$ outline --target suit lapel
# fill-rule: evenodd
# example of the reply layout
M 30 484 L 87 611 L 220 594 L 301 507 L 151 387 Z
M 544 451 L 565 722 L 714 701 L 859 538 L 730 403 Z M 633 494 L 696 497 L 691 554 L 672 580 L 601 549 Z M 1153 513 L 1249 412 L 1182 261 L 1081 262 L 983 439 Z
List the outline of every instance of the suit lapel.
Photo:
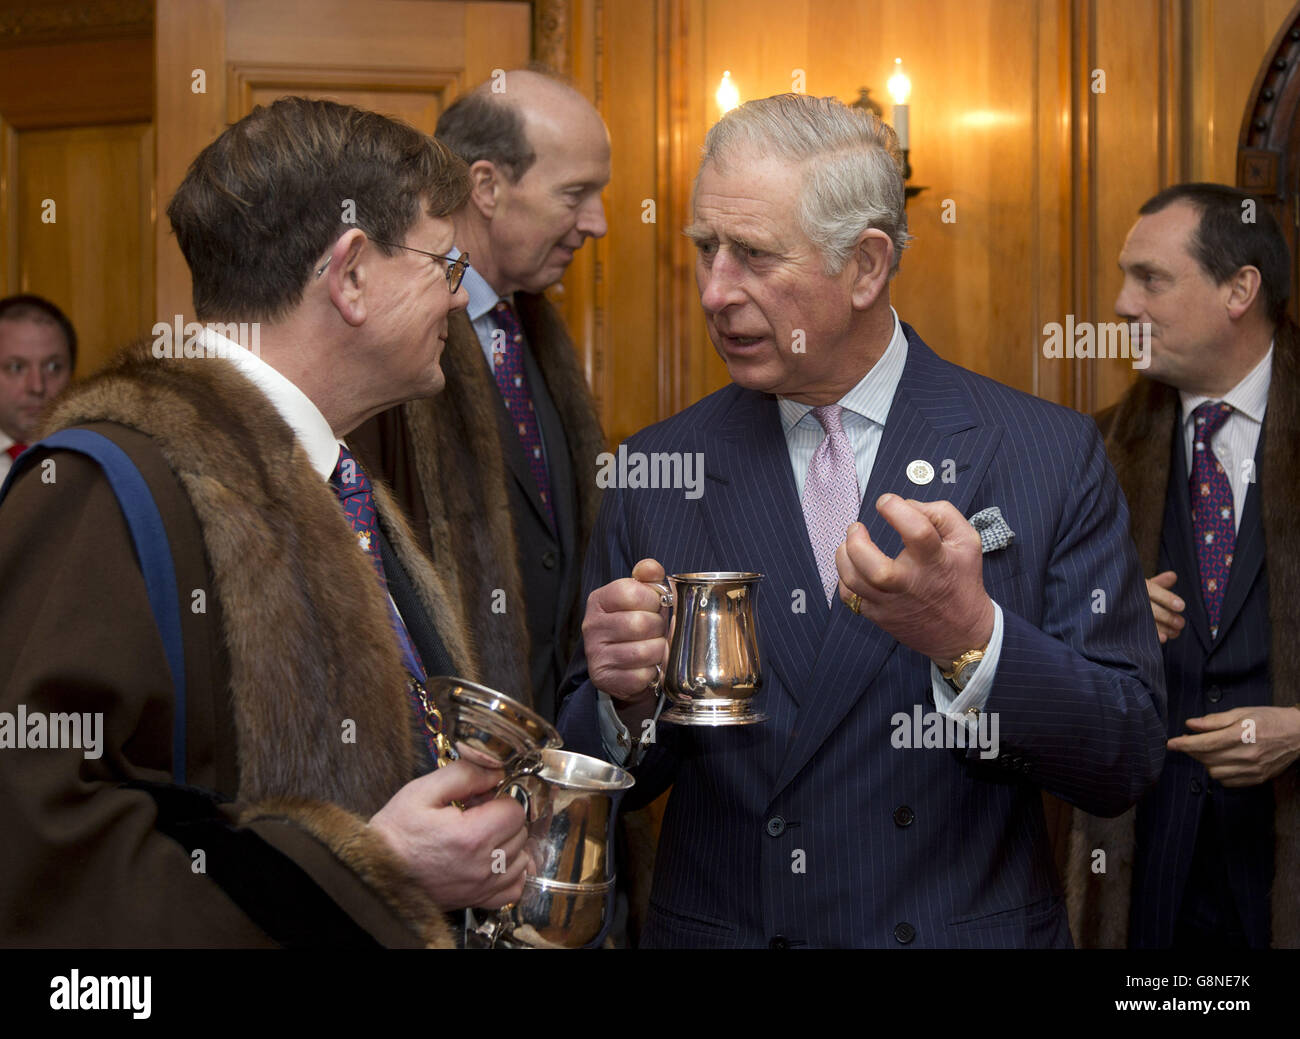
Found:
M 907 325 L 908 358 L 888 416 L 859 516 L 874 542 L 892 558 L 902 550 L 901 538 L 876 511 L 875 502 L 886 492 L 922 501 L 950 500 L 964 516 L 1001 439 L 1001 427 L 978 424 L 970 408 L 968 394 L 954 376 L 952 367 L 937 357 Z M 863 694 L 898 645 L 892 637 L 837 601 L 832 605 L 826 630 L 808 679 L 800 683 L 807 692 L 801 697 L 799 719 L 773 794 L 789 783 Z M 925 459 L 933 469 L 934 478 L 927 484 L 913 484 L 906 473 L 910 462 Z M 918 697 L 928 690 L 928 670 Z M 806 535 L 803 541 L 811 561 Z
M 705 456 L 707 485 L 701 503 L 719 553 L 719 568 L 750 567 L 765 574 L 758 597 L 759 656 L 779 674 L 783 684 L 797 700 L 804 678 L 810 673 L 828 621 L 821 584 L 796 489 L 775 397 L 741 389 Z M 796 591 L 803 590 L 803 613 L 796 610 Z M 735 556 L 738 547 L 747 555 Z

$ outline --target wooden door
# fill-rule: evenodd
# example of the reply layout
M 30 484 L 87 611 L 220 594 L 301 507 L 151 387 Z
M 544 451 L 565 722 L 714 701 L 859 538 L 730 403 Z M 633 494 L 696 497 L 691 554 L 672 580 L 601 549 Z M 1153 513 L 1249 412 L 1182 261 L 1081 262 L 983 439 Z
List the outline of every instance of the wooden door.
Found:
M 156 57 L 158 156 L 156 181 L 160 218 L 157 223 L 157 312 L 163 321 L 191 313 L 189 274 L 162 213 L 194 156 L 229 124 L 261 104 L 289 94 L 328 98 L 400 118 L 431 134 L 439 114 L 460 92 L 490 77 L 493 70 L 525 66 L 530 59 L 533 11 L 528 2 L 443 2 L 439 0 L 371 0 L 363 5 L 343 0 L 158 0 Z
M 28 291 L 49 298 L 69 315 L 80 340 L 77 375 L 91 373 L 122 344 L 148 330 L 152 323 L 153 283 L 152 199 L 153 185 L 152 75 L 152 14 L 149 3 L 124 3 L 93 6 L 55 0 L 0 3 L 0 201 L 0 296 Z

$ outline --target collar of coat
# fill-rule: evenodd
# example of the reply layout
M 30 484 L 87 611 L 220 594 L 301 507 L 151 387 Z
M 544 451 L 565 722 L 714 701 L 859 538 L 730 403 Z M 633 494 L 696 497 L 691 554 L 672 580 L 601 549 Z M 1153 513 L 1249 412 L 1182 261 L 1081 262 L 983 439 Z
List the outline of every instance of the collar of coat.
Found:
M 293 432 L 266 398 L 228 362 L 216 358 L 154 359 L 148 341 L 127 349 L 98 374 L 72 387 L 49 415 L 45 432 L 98 420 L 119 423 L 152 436 L 190 498 L 202 532 L 214 588 L 222 603 L 223 637 L 231 662 L 231 690 L 239 752 L 239 801 L 298 798 L 330 802 L 368 818 L 417 772 L 419 758 L 401 655 L 391 629 L 387 602 L 330 486 L 313 470 Z M 476 676 L 476 659 L 453 598 L 420 550 L 385 487 L 374 484 L 379 518 L 462 676 Z M 343 743 L 340 726 L 354 721 L 357 744 Z
M 1270 666 L 1274 706 L 1300 703 L 1300 668 L 1292 642 L 1300 625 L 1300 402 L 1300 329 L 1288 319 L 1277 331 L 1258 477 L 1269 589 L 1268 600 L 1271 631 Z M 1130 527 L 1145 577 L 1156 572 L 1172 453 L 1175 416 L 1180 406 L 1177 389 L 1141 377 L 1117 404 L 1097 416 L 1107 450 L 1130 508 Z M 1115 819 L 1100 819 L 1075 811 L 1066 880 L 1075 941 L 1084 946 L 1125 947 L 1135 843 L 1135 808 Z M 1300 765 L 1297 761 L 1273 781 L 1275 798 L 1275 883 L 1272 893 L 1272 942 L 1275 947 L 1300 947 L 1300 886 L 1292 881 L 1300 872 Z M 1093 849 L 1107 851 L 1107 873 L 1091 873 Z

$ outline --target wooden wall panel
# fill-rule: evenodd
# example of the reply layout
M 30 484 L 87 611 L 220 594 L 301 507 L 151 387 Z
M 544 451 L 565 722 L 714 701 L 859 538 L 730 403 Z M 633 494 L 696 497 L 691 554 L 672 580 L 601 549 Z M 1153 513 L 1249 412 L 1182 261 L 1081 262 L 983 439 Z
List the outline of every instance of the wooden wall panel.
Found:
M 122 345 L 149 329 L 152 300 L 151 197 L 153 154 L 152 127 L 147 123 L 18 132 L 14 149 L 18 189 L 15 222 L 19 263 L 17 291 L 35 292 L 56 302 L 69 316 L 79 335 L 78 374 L 91 373 Z M 46 199 L 54 202 L 53 223 L 43 220 Z
M 154 230 L 155 252 L 155 320 L 171 322 L 175 315 L 192 316 L 191 284 L 189 274 L 164 212 L 196 154 L 222 131 L 226 120 L 225 0 L 157 0 L 155 31 L 155 127 L 157 146 L 155 177 L 156 218 Z M 195 69 L 204 72 L 203 92 L 196 92 Z
M 67 126 L 150 120 L 152 112 L 152 38 L 147 32 L 107 42 L 98 40 L 52 41 L 0 51 L 0 90 L 6 120 L 18 128 Z
M 1194 75 L 1188 119 L 1191 137 L 1191 179 L 1236 183 L 1236 144 L 1251 86 L 1270 43 L 1295 4 L 1293 0 L 1189 0 L 1189 37 Z
M 494 69 L 510 69 L 528 63 L 532 33 L 530 5 L 520 2 L 472 2 L 464 4 L 464 42 L 462 62 L 464 87 L 469 88 L 489 79 Z
M 1114 303 L 1122 284 L 1117 258 L 1141 204 L 1167 184 L 1161 160 L 1167 141 L 1161 116 L 1161 69 L 1156 57 L 1163 25 L 1159 3 L 1128 0 L 1097 0 L 1095 7 L 1096 68 L 1105 73 L 1105 92 L 1093 94 L 1096 129 L 1092 163 L 1094 188 L 1092 232 L 1086 244 L 1092 269 L 1087 297 L 1077 301 L 1076 318 L 1099 323 L 1115 322 Z M 1072 403 L 1084 408 L 1099 407 L 1118 399 L 1136 377 L 1131 361 L 1120 359 L 1076 360 L 1082 392 Z
M 459 67 L 465 50 L 464 3 L 430 3 L 425 0 L 369 0 L 361 5 L 349 0 L 227 0 L 227 55 L 232 60 L 267 64 L 308 60 L 323 66 L 353 66 L 430 68 Z
M 667 230 L 673 218 L 657 184 L 654 128 L 656 111 L 656 52 L 644 42 L 655 39 L 655 11 L 653 5 L 609 4 L 604 9 L 608 43 L 604 51 L 603 97 L 619 99 L 619 121 L 611 127 L 612 179 L 605 193 L 607 237 L 597 245 L 607 291 L 604 324 L 606 346 L 592 372 L 593 387 L 606 415 L 605 433 L 615 444 L 658 418 L 659 404 L 655 351 L 657 234 L 662 220 Z M 654 223 L 643 220 L 645 199 L 654 205 Z
M 9 0 L 0 9 L 0 275 L 0 294 L 34 292 L 51 298 L 69 314 L 82 342 L 76 374 L 88 374 L 116 346 L 148 329 L 152 297 L 152 10 L 149 4 L 131 0 L 89 7 L 64 0 Z M 54 202 L 54 223 L 44 221 L 46 198 Z

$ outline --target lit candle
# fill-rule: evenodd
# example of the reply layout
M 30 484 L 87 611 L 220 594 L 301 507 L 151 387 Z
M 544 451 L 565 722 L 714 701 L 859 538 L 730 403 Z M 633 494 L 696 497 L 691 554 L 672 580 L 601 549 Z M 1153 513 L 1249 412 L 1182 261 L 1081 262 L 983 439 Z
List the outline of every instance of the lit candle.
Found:
M 725 114 L 739 105 L 739 93 L 735 85 L 732 81 L 729 70 L 724 72 L 715 96 L 721 114 Z
M 911 83 L 903 68 L 901 58 L 896 58 L 894 73 L 887 82 L 887 88 L 894 102 L 893 111 L 893 126 L 897 135 L 900 149 L 909 150 L 909 110 L 907 102 L 911 92 Z

